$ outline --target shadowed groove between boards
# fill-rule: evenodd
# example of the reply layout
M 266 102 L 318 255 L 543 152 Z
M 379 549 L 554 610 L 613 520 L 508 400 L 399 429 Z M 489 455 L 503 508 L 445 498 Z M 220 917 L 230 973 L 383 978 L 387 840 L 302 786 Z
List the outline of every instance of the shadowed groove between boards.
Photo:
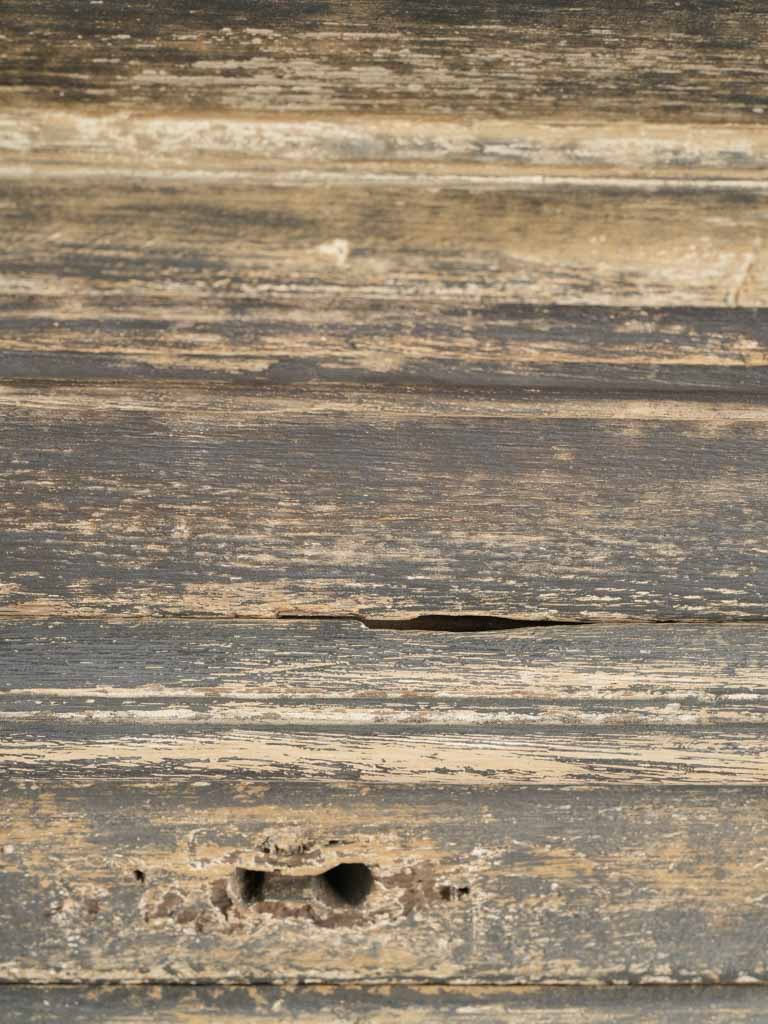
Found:
M 587 626 L 609 628 L 619 628 L 632 625 L 653 626 L 657 625 L 714 626 L 749 624 L 753 625 L 768 624 L 768 619 L 754 618 L 735 620 L 731 619 L 681 620 L 672 619 L 656 620 L 596 620 L 530 619 L 515 617 L 472 614 L 432 614 L 427 613 L 404 618 L 371 618 L 363 616 L 309 615 L 286 615 L 278 616 L 279 621 L 324 621 L 357 622 L 369 629 L 398 631 L 411 630 L 438 632 L 467 632 L 524 630 L 541 628 Z
M 559 628 L 570 629 L 578 626 L 608 629 L 622 629 L 626 627 L 682 626 L 696 628 L 711 627 L 768 626 L 768 617 L 729 617 L 648 619 L 636 618 L 600 619 L 596 618 L 566 619 L 549 619 L 464 613 L 422 613 L 405 617 L 379 618 L 357 614 L 287 613 L 265 616 L 239 614 L 215 615 L 188 612 L 176 614 L 129 614 L 100 612 L 93 614 L 27 614 L 18 610 L 11 611 L 0 609 L 0 623 L 46 621 L 54 620 L 63 622 L 150 623 L 196 621 L 229 624 L 266 625 L 291 622 L 302 623 L 329 622 L 357 624 L 367 629 L 383 631 L 462 632 L 504 631 Z

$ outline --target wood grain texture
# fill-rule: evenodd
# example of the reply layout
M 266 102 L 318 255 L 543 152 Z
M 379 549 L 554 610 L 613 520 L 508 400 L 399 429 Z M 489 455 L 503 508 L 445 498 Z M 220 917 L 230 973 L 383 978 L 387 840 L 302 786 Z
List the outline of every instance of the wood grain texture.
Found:
M 768 168 L 768 129 L 756 113 L 754 123 L 692 124 L 586 120 L 576 117 L 546 121 L 496 117 L 430 118 L 387 114 L 277 115 L 271 112 L 218 114 L 207 111 L 149 113 L 139 104 L 123 111 L 89 105 L 54 106 L 9 104 L 0 110 L 0 158 L 3 169 L 39 174 L 51 169 L 97 168 L 136 173 L 157 170 L 198 169 L 218 172 L 281 166 L 285 169 L 321 165 L 368 170 L 428 173 L 469 170 L 474 174 L 514 173 L 529 176 L 562 176 L 595 181 L 607 175 L 618 179 L 654 177 L 679 181 L 760 182 Z M 634 109 L 628 117 L 642 117 L 642 110 Z
M 768 169 L 767 89 L 764 72 L 768 41 L 760 3 L 744 0 L 723 7 L 689 0 L 676 4 L 593 1 L 576 9 L 545 0 L 530 2 L 360 3 L 249 3 L 239 0 L 192 9 L 181 3 L 164 4 L 161 10 L 145 1 L 87 3 L 82 0 L 48 0 L 31 10 L 19 0 L 8 1 L 3 9 L 3 58 L 0 69 L 0 151 L 9 161 L 29 160 L 36 166 L 89 165 L 114 168 L 246 166 L 284 160 L 302 163 L 456 165 L 517 168 L 529 173 L 759 177 Z
M 645 306 L 765 306 L 768 295 L 768 250 L 764 245 L 768 208 L 768 184 L 721 187 L 662 182 L 588 183 L 550 179 L 539 183 L 508 176 L 364 174 L 351 170 L 210 173 L 193 169 L 140 175 L 50 172 L 43 177 L 9 174 L 2 178 L 0 300 L 6 311 L 43 310 L 54 320 L 170 316 L 194 323 L 236 303 L 246 312 L 274 299 L 327 303 L 352 297 L 399 305 L 411 300 L 469 304 L 507 302 Z
M 0 986 L 0 1011 L 6 1024 L 58 1024 L 65 1019 L 72 1024 L 128 1024 L 135 1021 L 162 1020 L 163 1024 L 200 1024 L 209 1019 L 234 1024 L 295 1021 L 304 1024 L 360 1024 L 362 1020 L 378 1024 L 427 1024 L 470 1019 L 481 1024 L 708 1024 L 764 1024 L 768 1010 L 768 996 L 762 986 L 692 986 L 627 988 L 423 985 L 351 986 L 312 985 L 298 988 L 271 986 L 234 987 L 210 986 L 13 986 Z
M 535 784 L 765 784 L 768 780 L 768 753 L 765 745 L 768 651 L 766 626 L 649 626 L 555 627 L 466 634 L 371 630 L 358 623 L 322 621 L 281 623 L 40 621 L 0 621 L 3 678 L 0 682 L 0 765 L 4 774 L 46 779 L 51 767 L 72 780 L 153 770 L 207 779 L 228 774 L 258 780 L 282 778 L 355 779 L 366 782 L 494 785 L 503 782 Z
M 377 299 L 244 299 L 220 290 L 197 309 L 175 303 L 149 311 L 99 302 L 96 293 L 86 297 L 80 307 L 62 294 L 53 297 L 30 290 L 0 300 L 0 377 L 7 379 L 172 381 L 277 384 L 328 381 L 350 384 L 574 388 L 599 391 L 636 386 L 678 395 L 688 390 L 763 392 L 768 385 L 768 319 L 759 309 L 650 309 L 413 301 L 396 304 Z
M 766 968 L 768 506 L 765 308 L 768 304 L 768 24 L 760 3 L 589 1 L 577 9 L 551 0 L 381 3 L 228 0 L 201 8 L 136 0 L 6 0 L 0 26 L 0 745 L 0 1017 L 12 1019 L 302 1020 L 750 1021 L 764 1019 Z M 506 615 L 543 626 L 471 635 L 369 629 L 359 621 L 276 621 L 275 616 L 359 616 L 374 625 L 423 613 Z M 366 864 L 373 884 L 357 903 L 332 886 L 329 870 Z M 636 991 L 637 986 L 681 985 L 676 993 Z M 396 989 L 316 987 L 348 981 Z M 686 983 L 721 983 L 712 996 Z
M 256 784 L 238 778 L 188 780 L 127 770 L 124 780 L 71 783 L 52 765 L 47 779 L 5 780 L 1 796 L 3 839 L 0 849 L 0 978 L 5 982 L 126 982 L 447 981 L 521 984 L 765 982 L 768 807 L 765 788 L 704 789 L 523 787 L 389 786 L 295 782 Z M 365 863 L 373 873 L 374 888 L 360 907 L 328 904 L 311 880 L 338 863 Z M 238 868 L 276 873 L 281 885 L 265 887 L 263 899 L 246 900 L 238 882 Z
M 320 385 L 286 387 L 8 386 L 0 387 L 0 444 L 4 453 L 2 609 L 25 614 L 183 614 L 260 616 L 325 614 L 399 618 L 422 613 L 490 614 L 553 620 L 730 620 L 764 617 L 768 592 L 768 501 L 765 483 L 768 407 L 760 395 L 713 396 L 692 391 L 676 398 L 645 392 L 602 393 Z
M 4 52 L 0 80 L 4 105 L 36 103 L 127 110 L 233 111 L 240 114 L 297 112 L 303 115 L 333 112 L 404 114 L 418 118 L 440 115 L 548 119 L 646 120 L 679 123 L 760 123 L 768 98 L 765 70 L 768 41 L 763 6 L 754 0 L 725 4 L 686 1 L 679 3 L 592 0 L 575 8 L 548 0 L 488 0 L 399 3 L 289 0 L 278 4 L 233 0 L 190 8 L 188 3 L 151 4 L 148 0 L 91 4 L 81 0 L 47 0 L 31 8 L 21 0 L 7 0 L 3 9 Z

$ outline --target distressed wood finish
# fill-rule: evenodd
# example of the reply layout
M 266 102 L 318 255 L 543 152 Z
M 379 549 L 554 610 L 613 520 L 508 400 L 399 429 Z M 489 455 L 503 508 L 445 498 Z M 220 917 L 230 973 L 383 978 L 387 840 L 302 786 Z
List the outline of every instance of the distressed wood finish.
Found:
M 0 166 L 31 174 L 91 167 L 135 173 L 161 169 L 240 170 L 284 164 L 295 169 L 319 164 L 367 170 L 433 173 L 439 169 L 492 175 L 500 169 L 509 174 L 542 175 L 594 181 L 606 176 L 624 179 L 654 176 L 680 183 L 710 180 L 731 183 L 760 182 L 768 168 L 768 130 L 757 113 L 755 123 L 669 124 L 626 120 L 604 123 L 559 117 L 547 122 L 506 118 L 470 117 L 410 118 L 393 114 L 282 116 L 268 113 L 247 117 L 203 111 L 147 114 L 143 108 L 120 112 L 106 106 L 76 105 L 0 109 Z M 633 106 L 626 116 L 633 118 L 642 114 Z
M 0 1013 L 8 1024 L 118 1024 L 161 1019 L 164 1024 L 198 1024 L 210 1020 L 239 1024 L 295 1021 L 299 1024 L 360 1024 L 362 1020 L 377 1024 L 431 1024 L 468 1019 L 486 1024 L 703 1024 L 764 1024 L 768 1010 L 768 995 L 760 986 L 692 987 L 595 988 L 475 986 L 306 986 L 298 988 L 269 986 L 247 987 L 184 986 L 14 986 L 0 987 Z
M 257 780 L 281 778 L 356 779 L 366 782 L 494 785 L 500 783 L 735 784 L 768 782 L 768 757 L 765 749 L 768 630 L 763 626 L 654 626 L 550 627 L 483 633 L 419 633 L 366 629 L 362 624 L 324 621 L 271 623 L 62 621 L 46 623 L 0 620 L 0 652 L 3 664 L 0 765 L 5 774 L 47 780 L 50 767 L 72 780 L 151 770 L 208 779 L 229 773 Z
M 650 393 L 573 393 L 482 389 L 349 387 L 328 384 L 290 387 L 10 386 L 0 387 L 0 439 L 6 467 L 2 497 L 4 566 L 2 609 L 27 614 L 174 614 L 233 615 L 330 614 L 396 618 L 427 612 L 493 614 L 532 619 L 578 620 L 758 618 L 765 615 L 768 590 L 768 494 L 765 483 L 768 406 L 762 396 L 689 393 L 677 398 Z
M 260 784 L 237 778 L 186 780 L 126 768 L 124 780 L 67 783 L 53 765 L 47 781 L 5 782 L 2 799 L 4 828 L 0 882 L 0 980 L 42 983 L 57 981 L 205 982 L 426 980 L 506 983 L 765 982 L 768 933 L 764 902 L 768 876 L 768 806 L 765 788 L 704 789 L 523 787 L 385 786 L 296 782 Z M 338 906 L 310 887 L 312 878 L 340 863 L 365 863 L 373 873 L 374 887 L 362 906 Z M 239 883 L 238 869 L 277 872 L 277 882 L 249 901 Z
M 595 1022 L 760 1022 L 768 1017 L 768 747 L 768 487 L 768 247 L 768 23 L 761 3 L 506 0 L 151 3 L 147 0 L 5 0 L 0 30 L 0 1017 L 11 1022 L 323 1020 Z M 445 615 L 508 616 L 504 630 L 471 634 L 414 630 Z
M 318 4 L 295 0 L 274 4 L 234 0 L 192 8 L 186 3 L 166 3 L 161 14 L 150 0 L 110 1 L 97 5 L 80 0 L 47 0 L 31 8 L 21 0 L 6 0 L 3 9 L 4 58 L 0 73 L 0 94 L 5 105 L 47 104 L 151 112 L 173 108 L 181 112 L 230 111 L 243 115 L 292 112 L 307 116 L 328 112 L 404 114 L 415 119 L 437 115 L 610 121 L 636 120 L 707 124 L 760 123 L 768 98 L 765 70 L 768 40 L 763 6 L 754 0 L 740 0 L 727 4 L 646 2 L 592 0 L 576 9 L 544 0 L 489 0 L 395 3 L 361 0 L 352 5 L 339 0 Z
M 100 303 L 96 294 L 84 297 L 85 308 L 75 308 L 65 297 L 30 291 L 0 300 L 0 376 L 6 379 L 211 382 L 251 384 L 292 384 L 324 380 L 349 384 L 574 388 L 594 391 L 638 387 L 676 394 L 690 390 L 763 392 L 768 384 L 768 319 L 760 309 L 650 309 L 413 301 L 396 305 L 386 301 L 342 298 L 309 301 L 281 298 L 244 300 L 220 290 L 200 308 L 176 304 L 147 310 Z
M 199 172 L 195 169 L 142 175 L 48 174 L 40 180 L 17 174 L 3 177 L 0 224 L 6 247 L 0 263 L 2 305 L 12 312 L 43 307 L 53 319 L 157 314 L 195 321 L 239 301 L 247 311 L 266 301 L 298 299 L 328 303 L 336 298 L 364 298 L 401 305 L 407 301 L 556 303 L 641 306 L 766 306 L 768 251 L 763 245 L 768 219 L 768 183 L 729 187 L 657 182 L 571 183 L 553 179 L 538 183 L 503 176 L 364 174 L 355 171 Z
M 762 8 L 752 0 L 723 5 L 592 2 L 575 9 L 539 0 L 532 3 L 387 3 L 261 4 L 233 2 L 191 9 L 182 4 L 163 6 L 161 37 L 157 9 L 145 0 L 93 4 L 71 0 L 28 5 L 8 0 L 3 9 L 3 60 L 0 66 L 0 151 L 10 160 L 31 160 L 40 167 L 85 164 L 131 169 L 169 164 L 184 168 L 288 161 L 356 164 L 430 163 L 518 168 L 530 173 L 760 177 L 768 166 L 768 132 L 763 121 L 768 98 L 764 69 L 768 42 Z

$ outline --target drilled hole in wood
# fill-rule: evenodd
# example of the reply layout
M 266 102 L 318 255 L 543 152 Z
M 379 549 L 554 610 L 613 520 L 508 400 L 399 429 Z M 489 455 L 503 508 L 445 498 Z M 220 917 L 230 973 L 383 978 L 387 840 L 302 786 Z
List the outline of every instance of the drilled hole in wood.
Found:
M 440 887 L 440 895 L 443 900 L 450 901 L 454 901 L 463 899 L 469 896 L 470 892 L 470 887 L 466 885 L 462 886 L 445 885 Z
M 236 880 L 237 890 L 241 898 L 244 903 L 254 903 L 263 900 L 266 873 L 262 871 L 240 868 L 236 869 Z
M 337 901 L 353 906 L 358 906 L 364 902 L 373 887 L 374 879 L 372 873 L 368 867 L 361 863 L 342 863 L 327 871 L 320 877 L 327 889 Z

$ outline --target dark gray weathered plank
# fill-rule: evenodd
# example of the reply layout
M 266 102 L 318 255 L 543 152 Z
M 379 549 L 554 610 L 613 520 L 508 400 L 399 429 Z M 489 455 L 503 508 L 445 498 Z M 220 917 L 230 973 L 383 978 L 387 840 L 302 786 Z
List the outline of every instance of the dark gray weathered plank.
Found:
M 665 983 L 766 981 L 768 858 L 768 794 L 765 788 L 709 789 L 413 786 L 285 782 L 268 785 L 248 782 L 232 771 L 226 781 L 178 779 L 172 769 L 140 773 L 126 767 L 123 780 L 68 783 L 53 764 L 47 778 L 5 781 L 0 799 L 3 833 L 0 855 L 0 980 L 23 982 L 164 982 L 367 981 L 419 980 L 506 983 Z M 331 895 L 322 875 L 339 864 L 364 864 L 373 875 L 373 887 L 361 904 L 351 905 Z M 268 872 L 263 888 L 243 881 L 242 870 Z
M 145 311 L 119 300 L 85 309 L 30 289 L 0 299 L 0 377 L 7 379 L 202 381 L 287 384 L 327 380 L 348 383 L 403 385 L 581 388 L 600 391 L 641 385 L 663 393 L 692 389 L 761 391 L 768 386 L 768 320 L 760 309 L 653 309 L 409 301 L 395 304 L 380 300 L 245 298 L 226 290 L 208 298 L 202 309 L 160 308 Z
M 730 620 L 765 617 L 768 594 L 768 499 L 765 485 L 768 406 L 760 396 L 687 393 L 676 398 L 642 390 L 624 393 L 405 387 L 342 387 L 331 384 L 289 387 L 11 386 L 0 387 L 2 478 L 2 607 L 7 613 L 93 615 L 104 613 L 233 615 L 328 614 L 399 618 L 421 613 L 490 614 L 553 620 Z
M 449 783 L 733 784 L 768 783 L 768 755 L 764 743 L 768 665 L 768 629 L 764 626 L 595 626 L 534 628 L 488 633 L 421 633 L 367 629 L 359 623 L 322 621 L 239 623 L 208 621 L 103 622 L 96 620 L 0 620 L 0 766 L 5 774 L 46 779 L 51 766 L 72 781 L 157 769 L 199 779 L 234 773 L 240 778 L 350 778 L 374 782 Z
M 162 1020 L 164 1024 L 200 1024 L 205 1021 L 226 1019 L 227 1024 L 261 1024 L 265 1022 L 296 1022 L 300 1024 L 356 1024 L 363 1020 L 378 1024 L 420 1024 L 467 1020 L 489 1024 L 708 1024 L 763 1024 L 768 1014 L 768 993 L 763 986 L 609 987 L 439 986 L 435 985 L 361 986 L 246 987 L 204 986 L 13 986 L 0 986 L 0 1013 L 7 1024 L 111 1024 Z

